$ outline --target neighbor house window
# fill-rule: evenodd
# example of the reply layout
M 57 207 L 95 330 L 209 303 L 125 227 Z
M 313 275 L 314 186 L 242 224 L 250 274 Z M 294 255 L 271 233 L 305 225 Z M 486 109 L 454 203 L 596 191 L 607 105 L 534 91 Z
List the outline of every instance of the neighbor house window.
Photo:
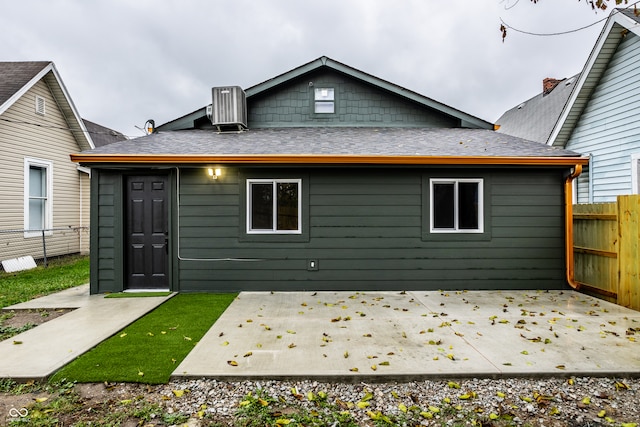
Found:
M 632 190 L 632 194 L 640 194 L 640 153 L 636 153 L 631 155 L 631 160 Z
M 315 88 L 314 97 L 314 112 L 321 114 L 331 114 L 335 113 L 335 94 L 333 88 Z
M 52 218 L 52 202 L 51 198 L 52 190 L 52 163 L 46 161 L 31 159 L 25 159 L 24 166 L 24 225 L 25 230 L 41 231 L 51 228 Z M 26 238 L 30 235 L 36 235 L 39 233 L 33 233 L 25 232 Z
M 290 234 L 301 234 L 301 179 L 252 179 L 247 181 L 247 233 L 267 233 Z
M 431 205 L 430 226 L 431 232 L 440 232 L 479 233 L 483 232 L 483 181 L 479 179 L 430 179 L 430 185 Z

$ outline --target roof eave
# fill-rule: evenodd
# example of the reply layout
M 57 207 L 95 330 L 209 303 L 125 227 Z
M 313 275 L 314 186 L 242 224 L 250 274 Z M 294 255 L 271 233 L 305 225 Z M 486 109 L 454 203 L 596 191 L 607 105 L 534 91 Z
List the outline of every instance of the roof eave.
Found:
M 476 165 L 549 166 L 559 166 L 572 167 L 579 164 L 584 165 L 588 164 L 588 157 L 559 156 L 553 157 L 542 156 L 532 157 L 488 156 L 443 156 L 353 155 L 289 155 L 285 154 L 263 155 L 186 155 L 102 154 L 80 153 L 71 155 L 71 160 L 81 164 L 173 164 L 209 164 L 213 163 L 232 164 L 306 164 L 329 165 Z

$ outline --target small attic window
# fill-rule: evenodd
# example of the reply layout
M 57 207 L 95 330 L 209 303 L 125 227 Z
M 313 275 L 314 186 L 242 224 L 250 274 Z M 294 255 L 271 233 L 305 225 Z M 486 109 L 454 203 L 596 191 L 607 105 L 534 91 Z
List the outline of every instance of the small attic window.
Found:
M 314 95 L 314 112 L 318 114 L 331 114 L 335 113 L 335 95 L 334 88 L 315 88 Z
M 35 113 L 41 115 L 45 115 L 45 109 L 46 105 L 45 98 L 44 98 L 40 96 L 36 95 L 35 100 Z

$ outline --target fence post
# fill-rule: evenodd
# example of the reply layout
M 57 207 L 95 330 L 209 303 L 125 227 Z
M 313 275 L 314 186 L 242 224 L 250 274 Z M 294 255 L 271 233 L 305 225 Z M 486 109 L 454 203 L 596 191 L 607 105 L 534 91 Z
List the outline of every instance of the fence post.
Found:
M 627 307 L 640 311 L 640 224 L 640 195 L 634 195 L 632 196 L 618 196 L 617 200 L 618 204 L 619 250 L 618 262 L 619 262 L 618 304 Z
M 46 269 L 48 265 L 47 261 L 46 246 L 45 231 L 46 230 L 42 229 L 42 234 L 43 252 L 43 258 L 44 266 Z

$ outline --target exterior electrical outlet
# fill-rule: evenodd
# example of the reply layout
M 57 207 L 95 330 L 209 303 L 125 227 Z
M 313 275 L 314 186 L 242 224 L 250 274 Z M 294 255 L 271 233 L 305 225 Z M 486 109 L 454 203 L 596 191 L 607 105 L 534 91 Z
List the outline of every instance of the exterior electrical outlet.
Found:
M 308 271 L 318 271 L 319 269 L 318 260 L 309 260 L 308 263 Z

